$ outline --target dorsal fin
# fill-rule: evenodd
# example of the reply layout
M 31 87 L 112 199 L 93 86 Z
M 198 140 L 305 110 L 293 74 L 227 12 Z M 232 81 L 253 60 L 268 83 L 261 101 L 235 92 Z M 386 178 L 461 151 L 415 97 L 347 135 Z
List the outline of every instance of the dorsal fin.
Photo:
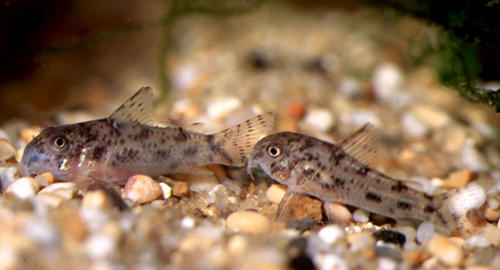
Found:
M 119 122 L 135 122 L 148 125 L 154 125 L 153 114 L 153 93 L 150 87 L 146 86 L 141 88 L 131 97 L 126 101 L 111 114 L 109 118 L 113 119 Z
M 370 124 L 365 124 L 359 129 L 348 137 L 343 140 L 339 145 L 345 152 L 354 157 L 363 163 L 367 165 L 371 165 L 377 157 L 380 150 L 380 142 L 376 137 L 374 127 Z

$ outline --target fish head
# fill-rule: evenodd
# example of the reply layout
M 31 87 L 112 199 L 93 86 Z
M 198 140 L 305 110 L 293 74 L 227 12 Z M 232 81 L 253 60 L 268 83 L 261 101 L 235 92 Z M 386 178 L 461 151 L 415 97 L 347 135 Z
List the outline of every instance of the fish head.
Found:
M 56 179 L 63 180 L 69 180 L 74 175 L 76 167 L 82 164 L 82 157 L 85 158 L 87 149 L 89 145 L 96 141 L 96 136 L 91 125 L 89 125 L 89 122 L 53 127 L 49 127 L 45 129 L 29 143 L 25 146 L 23 156 L 21 162 L 22 169 L 26 175 L 39 174 L 46 172 L 52 173 Z
M 293 180 L 292 174 L 297 160 L 296 154 L 294 150 L 300 141 L 296 133 L 288 132 L 280 132 L 266 136 L 256 143 L 248 159 L 247 172 L 251 175 L 252 168 L 260 167 L 266 174 L 281 184 L 290 185 Z

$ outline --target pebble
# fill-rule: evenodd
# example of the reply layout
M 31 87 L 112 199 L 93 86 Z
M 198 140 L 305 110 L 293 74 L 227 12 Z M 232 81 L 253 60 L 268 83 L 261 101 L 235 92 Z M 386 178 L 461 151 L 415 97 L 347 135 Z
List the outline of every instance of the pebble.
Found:
M 450 199 L 449 200 L 449 209 L 455 216 L 460 217 L 465 215 L 468 211 L 472 209 L 476 209 L 480 207 L 485 203 L 486 199 L 486 194 L 484 189 L 480 185 L 475 183 L 471 183 L 465 188 L 461 190 Z
M 167 184 L 162 182 L 163 183 L 159 183 L 160 188 L 161 188 L 163 200 L 164 198 L 165 200 L 171 197 L 172 195 L 172 188 L 168 185 Z
M 318 270 L 346 270 L 350 269 L 349 265 L 345 259 L 338 255 L 333 253 L 329 253 L 323 254 L 324 253 L 319 253 L 314 256 L 314 263 Z
M 375 244 L 375 240 L 372 236 L 370 232 L 362 232 L 358 233 L 351 233 L 347 234 L 346 240 L 350 245 L 350 249 L 351 251 L 355 251 L 368 250 L 373 248 Z
M 406 243 L 410 243 L 416 240 L 416 231 L 413 227 L 409 226 L 397 226 L 399 227 L 395 227 L 394 229 L 400 232 L 405 236 L 406 242 Z
M 321 221 L 323 216 L 322 213 L 322 202 L 315 198 L 306 195 L 298 194 L 293 194 L 292 198 L 289 199 L 288 204 L 286 208 L 287 212 L 286 213 L 282 213 L 285 217 L 289 217 L 293 219 L 301 219 L 309 217 L 316 221 Z
M 227 247 L 227 249 L 228 253 L 232 256 L 238 256 L 244 254 L 249 245 L 248 240 L 245 236 L 238 234 L 233 236 L 228 240 Z
M 124 190 L 126 198 L 138 203 L 145 203 L 150 202 L 162 195 L 162 190 L 159 184 L 155 180 L 148 176 L 139 174 L 133 176 L 129 178 L 123 190 Z
M 491 209 L 490 207 L 486 207 L 484 211 L 484 216 L 488 221 L 493 222 L 498 221 L 500 217 L 500 209 Z
M 50 193 L 56 194 L 57 195 L 67 200 L 72 199 L 75 195 L 78 189 L 76 184 L 72 182 L 63 182 L 59 183 L 55 183 L 47 186 L 40 191 L 39 194 Z
M 429 130 L 428 126 L 423 123 L 414 116 L 413 114 L 409 113 L 404 113 L 401 119 L 401 124 L 407 134 L 414 138 L 422 138 L 428 134 Z
M 105 192 L 105 191 L 99 189 L 97 190 L 93 190 L 89 191 L 85 194 L 83 199 L 82 202 L 82 207 L 87 207 L 104 208 L 108 208 L 112 206 L 112 204 Z
M 33 198 L 36 194 L 39 189 L 39 184 L 31 177 L 23 177 L 18 179 L 13 182 L 7 187 L 6 192 L 14 195 L 18 198 L 23 200 L 26 199 Z
M 438 129 L 442 128 L 447 125 L 451 122 L 451 118 L 447 113 L 440 109 L 436 107 L 430 105 L 422 104 L 417 104 L 410 110 L 416 118 L 424 123 L 434 129 Z
M 488 168 L 487 162 L 478 150 L 471 141 L 472 140 L 466 140 L 462 147 L 461 152 L 462 157 L 461 159 L 464 167 L 465 167 L 472 171 L 481 172 L 486 171 Z
M 345 233 L 343 229 L 340 226 L 336 225 L 327 225 L 318 231 L 318 237 L 325 243 L 329 245 L 333 244 L 336 241 L 345 237 Z
M 376 95 L 378 99 L 397 107 L 402 107 L 410 102 L 410 97 L 402 91 L 404 83 L 404 77 L 399 67 L 392 63 L 384 63 L 375 69 L 374 74 L 372 80 Z
M 324 209 L 328 217 L 329 221 L 333 223 L 348 224 L 352 221 L 352 214 L 346 206 L 342 204 L 334 202 L 325 202 L 324 205 Z
M 492 194 L 494 195 L 488 196 L 487 201 L 487 203 L 488 207 L 494 210 L 499 209 L 500 205 L 500 196 L 496 194 Z
M 269 219 L 260 213 L 252 211 L 238 211 L 232 213 L 227 217 L 226 222 L 226 227 L 229 229 L 235 229 L 243 231 L 250 234 L 257 234 L 266 233 L 270 231 L 271 225 Z
M 382 270 L 394 270 L 398 269 L 398 265 L 397 265 L 396 261 L 390 258 L 383 257 L 377 260 L 377 269 Z
M 381 126 L 382 121 L 380 119 L 373 111 L 355 111 L 350 114 L 344 117 L 346 118 L 344 122 L 346 122 L 360 127 L 368 123 L 373 125 L 377 127 Z
M 369 214 L 368 212 L 364 210 L 359 208 L 360 209 L 357 209 L 353 212 L 352 217 L 355 222 L 363 223 L 367 223 L 369 220 Z
M 91 258 L 95 260 L 104 259 L 109 257 L 115 252 L 117 242 L 115 238 L 111 235 L 103 232 L 98 232 L 100 233 L 95 233 L 89 236 L 86 240 L 84 244 L 84 250 L 87 255 Z
M 333 127 L 335 120 L 333 115 L 330 110 L 319 108 L 310 108 L 307 113 L 304 120 L 305 124 L 316 130 L 320 131 L 321 132 L 326 132 Z
M 279 204 L 284 196 L 286 192 L 286 186 L 277 184 L 272 184 L 267 191 L 266 194 L 267 199 L 271 202 L 277 204 Z
M 16 175 L 18 172 L 18 171 L 17 167 L 13 166 L 10 166 L 6 167 L 0 167 L 0 175 L 1 187 L 0 185 L 2 192 L 7 187 L 14 181 L 16 180 Z
M 416 240 L 420 243 L 424 243 L 428 241 L 434 237 L 435 233 L 435 229 L 433 223 L 429 222 L 422 222 L 418 227 L 416 233 Z
M 482 236 L 476 235 L 477 236 L 473 236 L 465 240 L 465 247 L 470 249 L 477 248 L 485 248 L 490 246 L 491 244 L 489 240 Z
M 55 247 L 59 240 L 59 234 L 55 227 L 45 218 L 30 218 L 24 225 L 23 223 L 22 229 L 25 235 L 32 239 L 35 242 L 45 247 Z
M 17 152 L 13 145 L 8 141 L 4 139 L 0 139 L 0 161 L 4 161 L 9 159 L 15 156 Z
M 469 170 L 459 170 L 461 171 L 456 171 L 451 173 L 443 182 L 443 187 L 450 188 L 457 188 L 462 187 L 466 185 L 471 181 L 473 177 L 473 173 Z
M 181 197 L 187 194 L 189 190 L 189 187 L 187 183 L 183 182 L 176 182 L 174 185 L 172 192 L 174 196 L 179 197 Z
M 339 84 L 339 90 L 345 95 L 352 98 L 352 97 L 356 97 L 360 95 L 362 91 L 361 92 L 361 87 L 359 82 L 356 80 L 352 78 L 347 77 L 347 78 L 342 79 Z
M 49 185 L 54 183 L 55 179 L 52 173 L 46 172 L 35 176 L 34 179 L 38 182 L 40 186 L 44 186 L 45 187 Z
M 188 216 L 186 216 L 181 220 L 180 225 L 183 229 L 191 229 L 195 227 L 196 223 L 196 222 L 192 217 Z
M 224 98 L 219 98 L 208 103 L 207 114 L 209 118 L 214 119 L 218 119 L 222 118 L 226 116 L 234 110 L 238 109 L 242 106 L 242 102 L 238 98 L 234 97 L 226 97 Z
M 459 267 L 462 263 L 464 254 L 461 248 L 457 246 L 447 239 L 441 236 L 436 236 L 429 241 L 428 248 L 429 252 L 439 260 L 439 261 L 447 266 L 454 267 Z
M 45 205 L 54 208 L 58 207 L 65 199 L 59 195 L 50 193 L 41 193 L 37 194 L 35 198 L 43 203 Z
M 29 128 L 22 129 L 20 134 L 21 135 L 21 139 L 26 143 L 29 143 L 34 138 L 38 135 L 39 135 L 42 129 L 41 127 L 33 127 Z
M 299 119 L 303 117 L 306 111 L 306 107 L 307 107 L 305 102 L 301 100 L 298 100 L 290 102 L 285 106 L 285 111 L 287 115 L 297 118 L 299 118 Z
M 417 248 L 418 249 L 406 250 L 402 253 L 403 260 L 408 266 L 413 267 L 417 267 L 419 266 L 425 261 L 431 257 L 431 255 L 427 250 L 423 249 Z

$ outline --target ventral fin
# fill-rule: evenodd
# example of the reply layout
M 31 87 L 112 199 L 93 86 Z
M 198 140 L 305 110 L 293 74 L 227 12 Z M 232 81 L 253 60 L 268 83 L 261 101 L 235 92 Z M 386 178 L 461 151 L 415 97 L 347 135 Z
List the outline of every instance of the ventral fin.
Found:
M 376 135 L 374 127 L 370 124 L 365 124 L 359 129 L 348 137 L 343 140 L 339 145 L 345 152 L 354 157 L 358 160 L 367 165 L 373 165 L 376 159 L 380 154 L 381 151 L 380 142 Z
M 109 117 L 114 120 L 120 122 L 134 122 L 143 124 L 148 125 L 154 125 L 153 112 L 153 93 L 151 88 L 147 86 L 141 88 L 131 97 L 126 101 L 112 113 Z

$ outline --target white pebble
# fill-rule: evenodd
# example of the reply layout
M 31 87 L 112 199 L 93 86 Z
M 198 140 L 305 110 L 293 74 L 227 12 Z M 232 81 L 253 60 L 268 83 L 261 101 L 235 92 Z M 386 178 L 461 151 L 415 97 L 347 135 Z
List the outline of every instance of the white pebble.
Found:
M 499 208 L 500 207 L 500 203 L 498 199 L 499 198 L 489 197 L 487 200 L 488 207 L 493 210 L 495 210 Z
M 23 177 L 16 180 L 10 184 L 7 188 L 6 192 L 14 195 L 18 198 L 24 200 L 24 199 L 33 198 L 36 194 L 39 188 L 39 186 L 37 182 L 31 177 Z
M 175 86 L 175 88 L 184 90 L 185 89 L 192 85 L 197 77 L 198 70 L 197 70 L 196 66 L 190 65 L 184 65 L 180 67 L 175 72 L 174 80 L 173 82 Z
M 307 125 L 316 130 L 324 132 L 328 131 L 333 125 L 335 120 L 332 113 L 328 110 L 319 108 L 310 108 L 307 112 L 307 113 L 304 120 Z
M 376 68 L 372 79 L 375 90 L 376 95 L 378 99 L 388 103 L 395 106 L 401 107 L 405 105 L 410 101 L 410 97 L 402 90 L 404 83 L 404 79 L 403 74 L 399 68 L 394 64 L 390 63 L 386 63 Z
M 358 209 L 354 211 L 352 217 L 354 221 L 361 223 L 367 223 L 369 220 L 369 213 L 366 211 L 362 209 Z
M 316 267 L 320 270 L 346 270 L 350 269 L 347 262 L 341 257 L 338 255 L 331 253 L 324 254 L 320 253 L 314 256 L 314 263 Z
M 378 265 L 377 269 L 382 270 L 388 270 L 399 269 L 397 268 L 397 264 L 394 260 L 387 258 L 383 257 L 377 260 L 378 264 Z
M 350 123 L 356 126 L 361 126 L 368 123 L 373 125 L 378 128 L 381 124 L 381 122 L 378 116 L 374 113 L 370 111 L 355 111 L 353 112 L 347 116 L 347 119 L 345 119 L 345 122 Z
M 183 218 L 180 223 L 180 226 L 185 229 L 192 229 L 195 225 L 195 220 L 191 217 L 187 216 Z
M 2 186 L 5 190 L 5 187 L 9 186 L 15 179 L 17 172 L 18 171 L 16 167 L 12 166 L 13 167 L 0 167 L 0 174 L 1 188 Z
M 48 220 L 41 218 L 34 218 L 26 222 L 23 226 L 23 233 L 35 242 L 43 246 L 49 247 L 53 247 L 57 245 L 59 237 L 57 230 L 50 224 Z
M 482 236 L 472 236 L 465 241 L 465 247 L 472 249 L 473 248 L 485 248 L 490 246 L 491 244 L 489 240 Z
M 69 199 L 73 198 L 77 191 L 77 187 L 75 183 L 71 182 L 62 182 L 60 183 L 56 183 L 49 185 L 41 190 L 39 193 L 41 194 L 48 193 L 53 193 L 58 195 L 65 199 L 69 200 Z
M 429 128 L 423 123 L 417 119 L 414 115 L 409 113 L 406 113 L 402 115 L 401 123 L 406 133 L 415 138 L 421 138 L 425 136 L 429 131 Z
M 17 249 L 12 244 L 7 241 L 0 243 L 0 269 L 15 269 L 16 264 L 19 260 L 18 253 Z
M 224 98 L 220 98 L 213 101 L 208 105 L 207 114 L 210 118 L 214 119 L 218 119 L 223 117 L 227 115 L 232 111 L 241 107 L 242 105 L 241 101 L 238 98 L 234 97 L 228 97 Z
M 488 169 L 488 167 L 487 163 L 484 158 L 473 144 L 471 141 L 467 140 L 464 144 L 461 151 L 463 165 L 470 170 L 479 172 L 484 171 Z
M 266 196 L 269 201 L 273 203 L 279 204 L 284 196 L 286 192 L 286 187 L 282 185 L 274 184 L 272 184 L 269 188 L 266 193 Z
M 471 209 L 475 209 L 481 207 L 485 203 L 486 199 L 486 194 L 483 188 L 479 184 L 471 183 L 464 189 L 460 191 L 451 198 L 449 204 L 449 209 L 453 215 L 457 216 L 461 216 L 465 215 L 467 211 Z
M 413 242 L 416 238 L 416 231 L 413 227 L 409 226 L 402 226 L 400 227 L 395 227 L 394 229 L 400 232 L 405 235 L 406 243 Z
M 318 232 L 318 237 L 325 243 L 330 245 L 334 243 L 337 239 L 342 238 L 346 235 L 344 231 L 340 226 L 336 225 L 328 225 L 324 227 Z
M 0 139 L 0 161 L 4 161 L 9 159 L 15 156 L 17 152 L 13 145 L 8 141 L 3 139 Z
M 159 184 L 155 180 L 148 176 L 139 174 L 133 176 L 129 178 L 123 190 L 127 198 L 135 202 L 140 203 L 145 203 L 150 202 L 162 195 L 162 190 Z
M 360 94 L 361 92 L 361 88 L 359 82 L 351 78 L 345 78 L 340 81 L 339 90 L 344 94 L 349 97 L 354 97 Z
M 252 234 L 266 233 L 270 231 L 271 227 L 270 221 L 267 217 L 260 213 L 252 211 L 237 211 L 229 215 L 226 220 L 226 225 L 228 229 L 234 229 L 243 231 L 247 233 Z
M 116 247 L 116 239 L 112 236 L 108 234 L 100 232 L 102 233 L 96 233 L 91 235 L 85 242 L 84 247 L 86 253 L 90 258 L 95 259 L 102 259 L 107 258 L 111 256 Z
M 435 234 L 435 229 L 433 223 L 429 222 L 422 222 L 417 229 L 416 235 L 416 239 L 419 243 L 423 243 L 433 238 Z
M 167 184 L 162 182 L 163 183 L 159 183 L 160 186 L 162 191 L 163 199 L 165 199 L 165 200 L 171 197 L 172 193 L 172 188 L 168 185 Z

